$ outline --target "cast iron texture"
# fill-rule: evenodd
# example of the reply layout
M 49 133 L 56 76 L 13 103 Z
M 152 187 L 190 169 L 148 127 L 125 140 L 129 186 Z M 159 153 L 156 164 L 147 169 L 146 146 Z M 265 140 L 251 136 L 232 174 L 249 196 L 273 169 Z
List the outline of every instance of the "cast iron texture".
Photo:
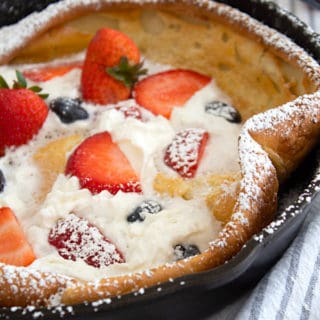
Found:
M 279 209 L 273 225 L 267 228 L 250 240 L 237 256 L 227 263 L 212 270 L 179 278 L 152 288 L 120 297 L 91 304 L 80 304 L 71 308 L 67 306 L 49 309 L 44 308 L 36 309 L 32 308 L 18 309 L 4 308 L 0 309 L 0 318 L 13 319 L 28 319 L 32 318 L 43 319 L 91 319 L 95 320 L 104 319 L 173 319 L 177 320 L 206 319 L 214 312 L 236 299 L 240 295 L 248 292 L 279 258 L 295 237 L 300 227 L 307 215 L 320 205 L 320 197 L 316 190 L 320 189 L 320 181 L 318 177 L 320 170 L 320 147 L 312 152 L 279 193 Z M 219 1 L 235 7 L 287 35 L 312 55 L 320 63 L 320 36 L 314 32 L 296 17 L 269 1 L 259 0 L 242 1 L 230 0 Z M 3 0 L 0 5 L 0 24 L 4 25 L 12 23 L 34 10 L 39 10 L 56 1 L 33 1 Z

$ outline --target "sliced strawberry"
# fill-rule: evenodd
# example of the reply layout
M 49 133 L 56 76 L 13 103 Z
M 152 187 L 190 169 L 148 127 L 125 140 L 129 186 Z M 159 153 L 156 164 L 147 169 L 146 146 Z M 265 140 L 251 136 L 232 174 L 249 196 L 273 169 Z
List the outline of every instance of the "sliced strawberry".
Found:
M 87 188 L 94 194 L 101 192 L 103 190 L 107 190 L 112 194 L 116 194 L 120 190 L 124 192 L 141 192 L 141 187 L 138 176 L 136 174 L 125 155 L 121 151 L 117 144 L 113 143 L 110 134 L 107 132 L 103 132 L 94 135 L 88 138 L 81 143 L 73 153 L 68 160 L 65 172 L 68 175 L 78 176 L 81 188 Z
M 19 146 L 28 142 L 41 128 L 48 114 L 48 107 L 42 98 L 37 94 L 42 90 L 38 87 L 32 87 L 28 90 L 25 80 L 19 72 L 17 72 L 18 81 L 14 83 L 12 90 L 0 75 L 0 154 L 3 154 L 6 146 Z
M 36 257 L 23 232 L 14 214 L 10 208 L 6 207 L 2 207 L 0 210 L 0 262 L 5 263 L 10 265 L 21 266 L 26 266 L 30 264 L 34 261 Z
M 209 135 L 205 130 L 198 128 L 188 128 L 190 129 L 185 129 L 177 133 L 174 138 L 170 145 L 166 149 L 164 159 L 165 164 L 177 172 L 181 177 L 186 178 L 190 178 L 194 177 L 204 152 L 207 141 L 208 141 Z
M 182 107 L 190 97 L 197 91 L 204 87 L 211 81 L 210 77 L 198 73 L 190 70 L 178 69 L 173 70 L 165 71 L 148 77 L 140 81 L 135 85 L 134 92 L 134 96 L 138 104 L 157 115 L 162 115 L 167 118 L 170 118 L 173 107 Z
M 55 226 L 50 231 L 48 238 L 48 242 L 58 250 L 59 255 L 65 259 L 74 261 L 81 260 L 91 266 L 98 268 L 116 263 L 121 263 L 125 262 L 123 255 L 110 240 L 105 237 L 98 228 L 89 223 L 87 220 L 78 217 L 72 213 L 67 216 L 67 218 L 58 220 Z
M 146 70 L 142 69 L 142 64 L 140 63 L 140 52 L 133 40 L 123 33 L 119 31 L 107 28 L 101 28 L 93 38 L 88 47 L 82 73 L 81 82 L 81 87 L 82 95 L 84 100 L 99 104 L 111 104 L 129 98 L 133 84 L 138 80 L 139 75 L 145 74 Z
M 118 111 L 119 111 L 123 114 L 125 118 L 134 118 L 138 120 L 142 120 L 143 118 L 142 113 L 140 108 L 134 105 L 126 106 L 122 106 L 118 105 L 113 108 Z
M 62 76 L 74 69 L 77 68 L 82 68 L 83 63 L 81 62 L 74 62 L 66 64 L 49 67 L 44 67 L 33 69 L 28 69 L 23 71 L 23 75 L 27 78 L 36 82 L 42 82 L 50 80 L 56 77 Z

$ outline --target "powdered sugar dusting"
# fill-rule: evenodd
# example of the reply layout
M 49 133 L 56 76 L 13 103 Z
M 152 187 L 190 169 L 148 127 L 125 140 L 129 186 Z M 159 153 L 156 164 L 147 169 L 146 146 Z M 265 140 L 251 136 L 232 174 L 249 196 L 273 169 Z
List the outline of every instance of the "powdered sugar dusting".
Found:
M 250 133 L 265 130 L 274 130 L 274 125 L 290 119 L 295 126 L 296 114 L 303 112 L 315 121 L 319 118 L 320 92 L 315 94 L 301 97 L 294 101 L 285 105 L 278 109 L 268 111 L 249 120 L 244 127 L 240 136 L 239 151 L 243 176 L 237 209 L 232 218 L 217 240 L 213 242 L 212 246 L 225 247 L 228 243 L 228 238 L 232 232 L 237 233 L 237 223 L 249 226 L 250 222 L 246 216 L 245 212 L 251 210 L 255 203 L 259 201 L 264 191 L 259 185 L 265 178 L 274 176 L 274 168 L 266 153 L 262 148 L 252 137 Z M 204 0 L 205 1 L 192 1 L 194 5 L 206 7 L 210 10 L 215 11 L 220 15 L 229 19 L 233 24 L 242 25 L 250 32 L 256 35 L 264 43 L 288 55 L 290 59 L 297 62 L 315 83 L 320 86 L 319 66 L 304 50 L 296 46 L 286 37 L 259 23 L 245 14 L 239 12 L 227 6 Z M 44 30 L 49 20 L 82 6 L 98 10 L 100 5 L 120 1 L 96 0 L 66 0 L 50 6 L 43 13 L 35 13 L 14 26 L 5 27 L 0 32 L 0 42 L 6 45 L 0 47 L 0 56 L 5 58 L 9 56 L 11 52 L 19 48 L 35 34 Z M 73 282 L 69 279 L 47 273 L 46 274 L 30 269 L 1 266 L 0 286 L 9 285 L 10 294 L 27 296 L 36 294 L 37 297 L 42 297 L 46 287 L 59 286 L 72 286 Z M 265 230 L 270 233 L 282 224 L 276 220 Z M 138 1 L 132 0 L 128 2 L 142 4 L 150 2 L 163 2 L 161 1 Z M 119 286 L 118 282 L 106 280 L 106 285 Z M 65 312 L 74 313 L 72 308 L 62 309 L 61 314 Z M 41 317 L 41 312 L 35 311 L 34 318 Z M 144 294 L 144 288 L 137 288 L 137 293 Z M 111 299 L 103 299 L 101 303 L 110 303 Z M 293 127 L 288 126 L 288 135 Z M 93 306 L 98 307 L 100 302 L 96 302 Z M 59 299 L 54 299 L 55 303 L 59 304 Z M 151 277 L 152 273 L 148 271 L 146 274 Z M 28 302 L 37 304 L 38 300 Z M 28 311 L 34 312 L 34 307 Z M 162 291 L 160 286 L 157 291 Z M 103 291 L 101 295 L 107 293 Z M 13 312 L 17 310 L 12 308 Z
M 28 304 L 39 305 L 46 303 L 47 304 L 50 302 L 45 300 L 48 299 L 51 294 L 56 294 L 55 304 L 60 304 L 60 300 L 58 295 L 59 289 L 68 286 L 72 286 L 73 280 L 67 277 L 50 273 L 43 273 L 31 268 L 18 267 L 1 264 L 0 275 L 1 273 L 0 282 L 1 289 L 7 291 L 7 295 L 8 297 L 12 296 L 19 297 L 23 300 L 26 296 L 28 300 Z
M 246 130 L 251 131 L 257 132 L 265 130 L 275 130 L 276 126 L 281 123 L 289 120 L 292 125 L 284 127 L 286 131 L 285 134 L 290 135 L 292 131 L 295 127 L 299 126 L 302 120 L 306 117 L 310 117 L 311 121 L 314 123 L 318 123 L 320 108 L 320 91 L 318 91 L 313 94 L 306 95 L 299 97 L 295 100 L 293 102 L 289 102 L 280 107 L 273 109 L 269 110 L 265 112 L 255 116 L 248 120 L 246 124 Z M 306 116 L 302 118 L 297 115 L 302 114 Z
M 24 43 L 32 39 L 35 34 L 43 32 L 48 28 L 49 22 L 58 17 L 62 17 L 79 8 L 90 8 L 97 11 L 103 6 L 112 3 L 119 3 L 123 2 L 132 3 L 137 3 L 141 5 L 148 3 L 169 3 L 172 1 L 158 0 L 69 0 L 65 0 L 51 5 L 41 12 L 34 13 L 19 22 L 15 25 L 5 27 L 0 30 L 0 43 L 6 44 L 0 47 L 0 56 L 5 60 L 11 53 L 22 47 Z M 293 61 L 297 61 L 298 63 L 308 75 L 314 81 L 320 85 L 319 66 L 316 61 L 309 56 L 304 50 L 296 45 L 286 36 L 264 25 L 248 15 L 226 5 L 207 0 L 183 0 L 182 2 L 205 8 L 210 11 L 216 12 L 219 15 L 229 20 L 232 24 L 241 26 L 252 34 L 256 35 L 265 45 L 272 47 L 288 56 Z
M 51 231 L 49 235 L 49 243 L 56 247 L 59 253 L 63 258 L 75 261 L 78 260 L 82 260 L 88 264 L 98 268 L 112 264 L 124 262 L 124 260 L 122 256 L 115 246 L 115 245 L 105 238 L 98 228 L 89 224 L 89 222 L 76 216 L 77 215 L 70 213 L 66 219 L 58 221 L 55 227 Z
M 306 206 L 310 204 L 313 198 L 317 196 L 320 189 L 320 155 L 318 151 L 316 158 L 318 159 L 317 164 L 317 169 L 313 176 L 313 178 L 310 182 L 307 187 L 305 187 L 302 193 L 295 197 L 289 195 L 289 199 L 295 198 L 296 200 L 288 206 L 281 212 L 279 214 L 274 221 L 273 221 L 265 228 L 258 234 L 257 234 L 252 238 L 256 241 L 261 242 L 265 240 L 265 238 L 280 230 L 282 228 L 286 228 L 285 223 L 294 218 L 305 210 L 307 210 Z
M 283 134 L 290 136 L 294 129 L 301 126 L 301 122 L 306 118 L 311 119 L 311 122 L 315 124 L 319 123 L 320 115 L 320 91 L 313 94 L 302 96 L 280 107 L 266 111 L 250 118 L 245 124 L 242 129 L 239 140 L 239 154 L 243 177 L 241 183 L 237 209 L 232 215 L 231 220 L 219 234 L 219 238 L 211 243 L 211 246 L 215 246 L 219 247 L 229 244 L 227 240 L 231 234 L 235 234 L 238 231 L 234 224 L 236 222 L 244 225 L 249 223 L 246 217 L 246 212 L 255 213 L 255 208 L 263 198 L 265 185 L 266 182 L 273 182 L 275 175 L 275 169 L 266 151 L 252 138 L 251 134 L 254 132 L 268 131 L 269 133 L 276 130 L 278 124 L 291 122 L 291 126 L 285 126 L 286 130 Z M 265 232 L 271 233 L 285 221 L 278 220 L 271 223 L 265 230 Z M 304 117 L 299 117 L 302 113 Z M 276 195 L 274 195 L 274 200 L 276 199 Z
M 174 170 L 178 172 L 181 176 L 189 178 L 193 177 L 195 173 L 198 161 L 199 161 L 201 145 L 203 141 L 206 134 L 205 130 L 198 128 L 190 128 L 178 132 L 175 136 L 171 144 L 167 147 L 164 160 L 165 163 Z
M 218 14 L 228 19 L 232 24 L 241 26 L 259 39 L 265 45 L 285 54 L 291 61 L 295 61 L 314 82 L 319 86 L 320 86 L 319 66 L 317 62 L 300 47 L 295 44 L 289 38 L 273 29 L 261 23 L 248 15 L 236 10 L 228 6 L 222 5 L 218 5 L 209 1 L 208 7 L 217 11 Z

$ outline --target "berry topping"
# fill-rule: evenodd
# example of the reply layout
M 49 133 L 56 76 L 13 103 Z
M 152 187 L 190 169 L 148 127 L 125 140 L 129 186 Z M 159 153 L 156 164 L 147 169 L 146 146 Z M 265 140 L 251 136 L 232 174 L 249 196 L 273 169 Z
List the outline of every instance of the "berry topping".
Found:
M 98 193 L 104 190 L 108 190 L 111 194 L 115 194 L 120 190 L 124 192 L 141 192 L 141 186 L 138 177 L 127 159 L 118 146 L 118 145 L 113 142 L 109 132 L 103 132 L 94 135 L 84 140 L 75 150 L 68 160 L 65 172 L 68 175 L 72 175 L 78 177 L 80 184 L 82 188 L 87 188 L 94 194 Z
M 74 261 L 81 260 L 87 264 L 96 268 L 107 266 L 116 263 L 123 263 L 125 260 L 122 254 L 111 241 L 104 236 L 99 229 L 91 224 L 87 220 L 77 217 L 75 214 L 71 213 L 64 219 L 58 220 L 55 226 L 50 231 L 48 238 L 48 242 L 58 250 L 59 255 L 65 259 Z
M 2 207 L 0 210 L 0 262 L 5 263 L 10 265 L 21 266 L 26 266 L 32 263 L 36 258 L 33 251 L 31 247 L 27 241 L 22 229 L 17 220 L 14 214 L 10 208 L 6 207 Z
M 200 252 L 199 248 L 195 245 L 191 244 L 177 244 L 174 248 L 174 255 L 176 260 L 180 260 L 183 259 L 199 254 Z
M 0 75 L 0 154 L 3 154 L 6 146 L 19 146 L 27 143 L 39 130 L 42 126 L 48 114 L 48 107 L 41 97 L 46 97 L 46 95 L 38 95 L 42 89 L 35 86 L 28 88 L 25 80 L 21 73 L 16 71 L 17 81 L 14 82 L 12 90 Z
M 209 135 L 205 130 L 198 128 L 189 128 L 181 131 L 176 134 L 172 142 L 166 149 L 164 157 L 164 161 L 166 165 L 177 172 L 181 177 L 186 178 L 191 178 L 195 176 L 197 169 L 202 157 Z
M 76 98 L 76 99 L 68 97 L 60 97 L 55 99 L 50 102 L 49 106 L 52 111 L 56 113 L 62 122 L 67 124 L 72 123 L 78 120 L 84 120 L 88 118 L 89 116 L 88 112 L 81 106 L 82 101 L 80 99 Z
M 145 200 L 137 207 L 135 209 L 131 214 L 127 216 L 127 221 L 131 223 L 133 222 L 140 221 L 144 221 L 145 219 L 146 214 L 154 214 L 159 212 L 163 209 L 162 207 L 157 201 L 153 200 Z
M 77 68 L 81 68 L 82 66 L 82 62 L 75 62 L 67 64 L 66 64 L 49 67 L 48 66 L 41 68 L 24 70 L 23 73 L 24 77 L 36 82 L 44 82 L 52 79 L 56 77 L 62 76 L 74 69 Z
M 148 77 L 137 83 L 134 89 L 134 95 L 136 100 L 139 105 L 149 110 L 156 115 L 161 115 L 167 118 L 170 118 L 173 107 L 182 107 L 193 94 L 205 86 L 211 81 L 210 77 L 198 73 L 190 70 L 177 69 L 175 70 L 165 71 Z
M 0 193 L 3 192 L 5 185 L 6 182 L 5 179 L 4 175 L 1 169 L 0 172 Z
M 124 116 L 126 118 L 136 118 L 134 119 L 142 120 L 143 118 L 142 113 L 139 107 L 134 105 L 129 105 L 131 106 L 115 106 L 114 109 L 121 112 Z
M 218 101 L 217 100 L 209 102 L 205 106 L 205 112 L 212 115 L 222 117 L 228 121 L 234 123 L 240 123 L 241 121 L 241 116 L 238 110 L 232 106 L 222 101 Z
M 119 31 L 107 28 L 101 28 L 93 38 L 88 47 L 81 77 L 81 89 L 84 100 L 99 104 L 109 104 L 128 99 L 131 94 L 131 88 L 138 79 L 139 76 L 146 73 L 146 69 L 142 69 L 142 63 L 140 63 L 140 53 L 138 48 L 134 42 L 126 35 Z

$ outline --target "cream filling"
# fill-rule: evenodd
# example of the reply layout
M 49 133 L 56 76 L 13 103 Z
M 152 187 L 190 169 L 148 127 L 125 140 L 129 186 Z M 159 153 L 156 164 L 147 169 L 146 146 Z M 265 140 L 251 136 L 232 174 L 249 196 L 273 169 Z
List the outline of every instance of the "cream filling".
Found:
M 76 277 L 85 280 L 93 280 L 101 277 L 145 270 L 174 260 L 173 246 L 180 243 L 195 244 L 202 250 L 208 247 L 208 243 L 216 237 L 221 227 L 208 210 L 203 199 L 191 200 L 187 201 L 179 198 L 159 198 L 152 188 L 153 179 L 159 170 L 176 174 L 161 161 L 165 147 L 170 143 L 175 133 L 182 128 L 201 127 L 208 131 L 210 139 L 197 174 L 208 172 L 217 173 L 238 171 L 237 141 L 240 125 L 231 124 L 224 119 L 205 114 L 203 104 L 213 99 L 230 101 L 217 87 L 213 81 L 193 96 L 183 107 L 175 108 L 170 121 L 160 116 L 155 116 L 144 110 L 145 121 L 125 117 L 119 112 L 111 108 L 85 104 L 91 116 L 88 120 L 66 125 L 61 122 L 54 113 L 50 112 L 42 129 L 28 144 L 15 149 L 7 150 L 6 156 L 0 159 L 0 167 L 6 178 L 6 188 L 0 196 L 0 206 L 9 206 L 16 214 L 38 258 L 30 267 Z M 37 149 L 60 137 L 79 132 L 89 135 L 103 131 L 109 131 L 114 142 L 118 144 L 129 160 L 133 167 L 139 173 L 144 195 L 120 192 L 114 196 L 105 191 L 93 196 L 88 190 L 79 188 L 78 181 L 75 177 L 69 178 L 60 173 L 51 191 L 41 205 L 35 201 L 41 182 L 39 171 L 32 159 Z M 118 248 L 125 256 L 126 262 L 97 269 L 80 261 L 74 262 L 63 259 L 47 241 L 50 228 L 56 223 L 57 219 L 65 217 L 71 212 L 86 219 L 99 228 Z M 50 93 L 50 99 L 60 96 L 79 97 L 80 77 L 80 70 L 75 69 L 67 74 L 43 83 L 43 91 Z M 156 214 L 148 214 L 143 222 L 128 223 L 125 218 L 145 199 L 151 198 L 158 201 L 165 209 Z M 7 79 L 14 79 L 14 68 L 0 67 L 0 72 Z M 161 66 L 157 65 L 152 70 L 152 63 L 148 62 L 148 66 L 152 73 L 161 70 Z M 129 100 L 120 103 L 131 105 L 133 101 Z

